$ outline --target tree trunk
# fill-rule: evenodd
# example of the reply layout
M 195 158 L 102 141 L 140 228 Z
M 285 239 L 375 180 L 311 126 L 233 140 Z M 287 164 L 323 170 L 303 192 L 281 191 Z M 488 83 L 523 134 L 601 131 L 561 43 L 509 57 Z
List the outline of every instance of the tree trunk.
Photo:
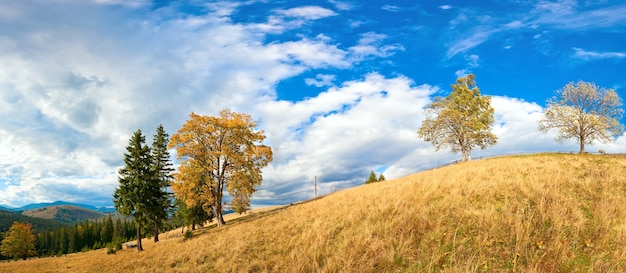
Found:
M 137 239 L 137 251 L 139 252 L 143 250 L 142 246 L 141 237 L 141 229 L 139 225 L 137 227 L 137 235 L 136 233 Z
M 579 154 L 584 154 L 585 152 L 585 141 L 583 137 L 579 137 L 579 141 L 580 147 Z
M 223 212 L 222 210 L 221 197 L 219 201 L 216 201 L 216 205 L 215 208 L 217 227 L 225 225 L 225 222 L 223 218 Z
M 159 241 L 159 229 L 157 224 L 155 224 L 154 231 L 155 233 L 154 237 L 154 241 L 155 243 Z

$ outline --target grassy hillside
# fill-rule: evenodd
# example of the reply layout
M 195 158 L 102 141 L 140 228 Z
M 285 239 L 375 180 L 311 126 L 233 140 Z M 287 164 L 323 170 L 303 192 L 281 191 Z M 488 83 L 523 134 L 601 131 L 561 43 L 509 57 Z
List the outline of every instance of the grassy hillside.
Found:
M 312 272 L 626 272 L 626 159 L 599 155 L 534 155 L 491 159 L 459 164 L 420 173 L 399 179 L 367 185 L 338 192 L 311 202 L 288 207 L 219 228 L 198 230 L 195 238 L 185 241 L 170 234 L 167 239 L 156 244 L 146 241 L 145 251 L 123 250 L 114 255 L 106 255 L 106 250 L 69 255 L 59 258 L 46 258 L 0 264 L 0 272 Z
M 78 222 L 89 219 L 100 219 L 105 215 L 96 211 L 76 206 L 64 205 L 60 206 L 54 206 L 39 208 L 23 211 L 22 214 L 27 216 L 48 219 L 53 219 L 68 223 Z

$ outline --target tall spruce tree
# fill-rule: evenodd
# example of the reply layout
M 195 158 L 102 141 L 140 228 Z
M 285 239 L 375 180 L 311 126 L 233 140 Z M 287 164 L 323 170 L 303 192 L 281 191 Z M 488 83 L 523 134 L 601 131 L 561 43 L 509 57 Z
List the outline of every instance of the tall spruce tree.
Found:
M 125 216 L 132 216 L 136 227 L 137 247 L 138 252 L 143 250 L 141 242 L 141 227 L 146 226 L 150 223 L 151 207 L 151 203 L 154 199 L 154 191 L 156 187 L 154 185 L 155 175 L 153 169 L 153 160 L 150 149 L 145 143 L 145 138 L 142 134 L 141 130 L 137 130 L 130 139 L 124 155 L 124 160 L 125 166 L 119 170 L 119 187 L 115 189 L 114 198 L 115 209 Z
M 165 131 L 162 125 L 159 125 L 156 130 L 156 134 L 154 135 L 153 142 L 151 149 L 151 154 L 153 159 L 152 163 L 152 167 L 155 178 L 155 193 L 153 203 L 151 207 L 151 220 L 154 230 L 154 242 L 158 242 L 159 230 L 163 227 L 164 223 L 167 219 L 172 206 L 170 199 L 171 195 L 168 189 L 173 178 L 172 173 L 174 169 L 171 162 L 170 155 L 167 148 L 169 141 L 169 136 Z

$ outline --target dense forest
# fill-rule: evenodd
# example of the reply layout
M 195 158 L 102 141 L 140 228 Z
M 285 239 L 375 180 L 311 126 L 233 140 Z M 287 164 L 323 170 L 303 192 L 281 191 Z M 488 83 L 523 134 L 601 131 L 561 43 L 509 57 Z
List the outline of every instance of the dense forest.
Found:
M 69 226 L 58 229 L 41 231 L 36 233 L 36 249 L 39 256 L 48 256 L 59 255 L 102 248 L 113 243 L 118 244 L 133 239 L 135 235 L 135 227 L 132 221 L 118 218 L 114 220 L 110 216 L 101 220 L 90 221 L 88 220 Z
M 135 238 L 135 227 L 133 222 L 128 219 L 114 219 L 110 216 L 99 220 L 85 220 L 79 223 L 71 224 L 55 220 L 24 216 L 13 212 L 4 211 L 0 211 L 0 243 L 4 238 L 4 236 L 14 222 L 29 223 L 32 225 L 32 230 L 36 238 L 35 246 L 37 255 L 41 257 L 59 255 L 83 251 L 117 245 Z M 0 259 L 8 259 L 8 257 L 4 257 L 0 255 Z

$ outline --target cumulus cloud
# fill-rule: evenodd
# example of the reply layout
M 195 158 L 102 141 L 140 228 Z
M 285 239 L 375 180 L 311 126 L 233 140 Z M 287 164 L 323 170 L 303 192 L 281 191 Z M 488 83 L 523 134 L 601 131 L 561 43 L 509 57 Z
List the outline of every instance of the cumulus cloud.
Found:
M 412 152 L 417 147 L 426 145 L 416 140 L 415 129 L 420 120 L 422 109 L 429 101 L 429 95 L 435 92 L 436 88 L 426 85 L 415 86 L 411 80 L 405 77 L 388 78 L 376 73 L 367 75 L 364 79 L 344 83 L 341 87 L 332 87 L 316 97 L 295 103 L 279 101 L 263 104 L 260 109 L 276 153 L 275 161 L 265 172 L 268 180 L 273 182 L 266 187 L 293 187 L 294 183 L 303 191 L 299 194 L 288 193 L 291 198 L 309 198 L 313 184 L 307 182 L 317 176 L 321 194 L 327 193 L 331 190 L 353 186 L 363 183 L 358 178 L 375 168 L 392 165 L 397 160 Z M 272 196 L 273 198 L 283 199 L 287 196 Z

